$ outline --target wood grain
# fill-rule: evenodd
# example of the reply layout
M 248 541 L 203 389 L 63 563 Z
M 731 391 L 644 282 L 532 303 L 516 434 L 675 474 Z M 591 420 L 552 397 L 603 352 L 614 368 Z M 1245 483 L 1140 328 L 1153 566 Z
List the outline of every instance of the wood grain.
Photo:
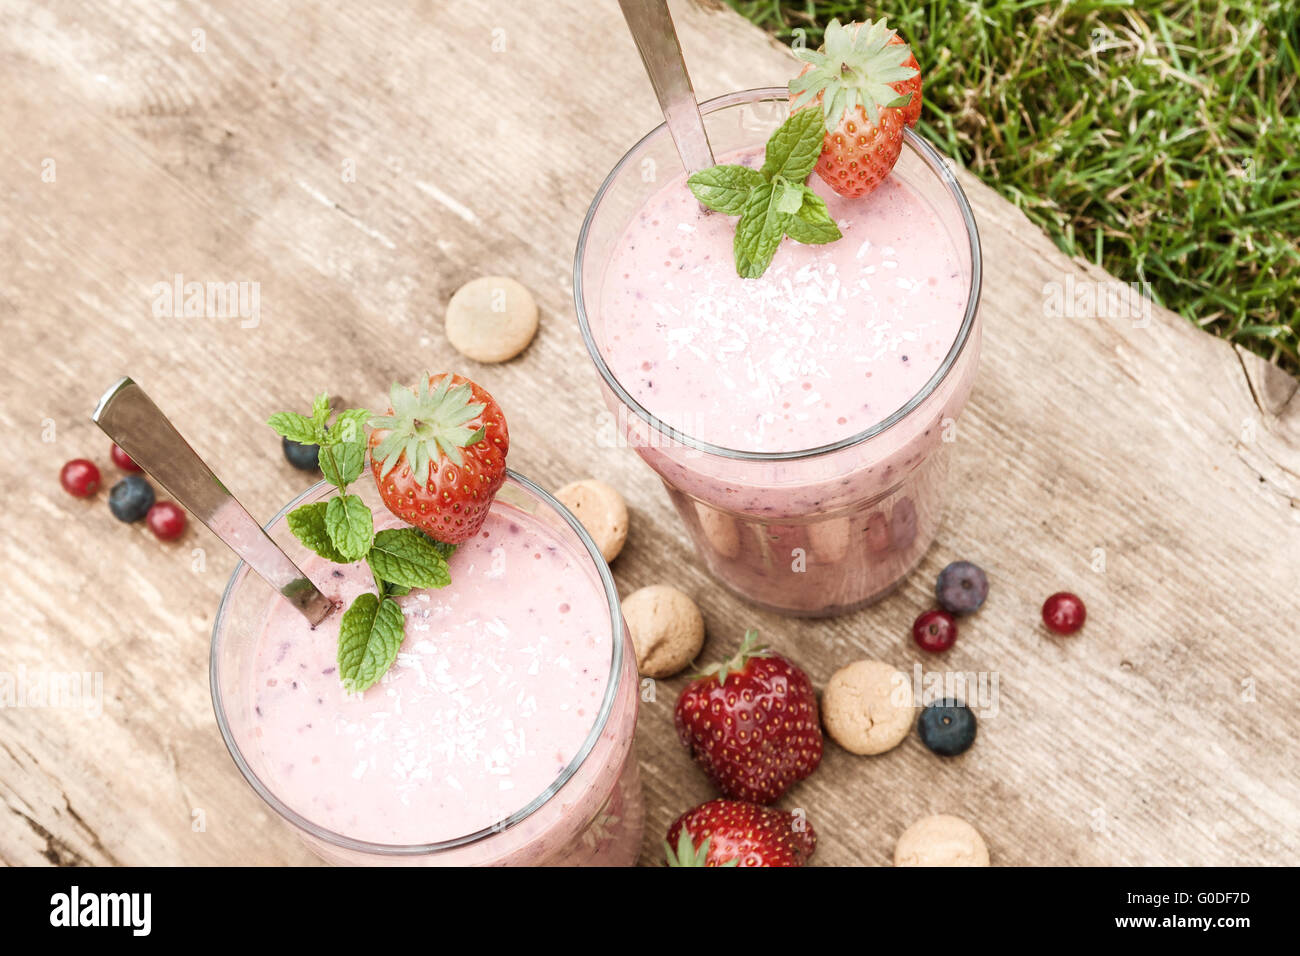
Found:
M 350 402 L 378 405 L 387 383 L 429 367 L 463 367 L 501 399 L 511 417 L 513 466 L 551 487 L 593 474 L 621 488 L 632 506 L 632 535 L 615 568 L 621 590 L 668 582 L 694 593 L 705 612 L 712 658 L 753 624 L 806 667 L 819 687 L 843 663 L 869 656 L 910 668 L 922 659 L 906 636 L 940 566 L 960 555 L 983 564 L 992 579 L 992 597 L 942 666 L 998 675 L 999 704 L 966 756 L 940 762 L 913 738 L 880 758 L 856 758 L 830 745 L 823 768 L 784 800 L 806 810 L 820 833 L 819 864 L 887 863 L 897 835 L 919 815 L 952 811 L 974 822 L 998 864 L 1294 862 L 1300 839 L 1295 622 L 1300 551 L 1300 397 L 1295 380 L 1156 307 L 1147 323 L 1111 316 L 1050 317 L 1044 307 L 1045 284 L 1110 278 L 1059 253 L 1015 208 L 963 174 L 983 234 L 985 343 L 980 378 L 957 433 L 947 524 L 923 566 L 901 590 L 874 608 L 829 622 L 795 622 L 747 609 L 703 573 L 657 480 L 631 451 L 597 444 L 600 397 L 575 325 L 569 275 L 577 227 L 597 184 L 628 144 L 657 121 L 655 103 L 615 4 L 552 0 L 528 6 L 477 1 L 372 4 L 363 12 L 258 0 L 200 3 L 12 0 L 0 14 L 1 332 L 0 423 L 11 444 L 0 466 L 9 507 L 0 531 L 5 617 L 0 672 L 101 672 L 103 712 L 0 708 L 0 860 L 12 864 L 308 863 L 312 858 L 246 786 L 221 746 L 207 693 L 206 664 L 210 621 L 234 559 L 201 528 L 169 547 L 58 490 L 60 462 L 83 454 L 107 465 L 107 442 L 86 419 L 95 398 L 120 373 L 135 376 L 257 515 L 269 516 L 306 481 L 284 464 L 263 418 L 328 384 Z M 534 291 L 543 313 L 541 334 L 524 355 L 503 366 L 465 367 L 440 333 L 444 304 L 460 283 L 485 272 L 516 276 Z M 789 54 L 727 10 L 673 3 L 699 96 L 783 82 Z M 712 794 L 671 734 L 676 679 L 643 708 L 637 736 L 649 806 L 645 861 L 675 815 Z M 260 283 L 260 322 L 154 316 L 153 285 L 185 279 Z M 1044 595 L 1074 589 L 1089 603 L 1088 628 L 1074 640 L 1047 639 L 1036 619 Z M 581 443 L 556 444 L 554 422 L 576 409 Z

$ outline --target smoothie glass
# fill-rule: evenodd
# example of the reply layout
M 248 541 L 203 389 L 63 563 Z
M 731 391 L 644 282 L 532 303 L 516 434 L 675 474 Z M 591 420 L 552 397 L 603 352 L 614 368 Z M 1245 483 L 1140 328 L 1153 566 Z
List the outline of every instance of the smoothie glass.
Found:
M 608 608 L 611 666 L 601 708 L 581 749 L 554 781 L 519 810 L 488 828 L 436 843 L 405 845 L 374 844 L 326 829 L 294 810 L 266 783 L 259 749 L 251 744 L 254 723 L 249 691 L 260 636 L 271 602 L 280 598 L 241 562 L 232 575 L 217 612 L 210 653 L 210 683 L 217 722 L 229 752 L 250 786 L 325 860 L 337 864 L 418 865 L 632 865 L 639 851 L 644 812 L 637 762 L 633 744 L 638 699 L 635 657 L 624 628 L 616 586 L 599 550 L 578 521 L 549 494 L 523 476 L 510 472 L 491 508 L 541 523 L 568 550 L 587 580 L 574 581 L 574 588 L 591 588 L 604 595 Z M 285 516 L 299 505 L 325 499 L 334 489 L 322 481 L 285 506 L 266 529 L 291 558 L 302 559 L 308 553 L 286 528 Z M 378 515 L 382 506 L 371 483 L 359 481 L 349 492 L 361 495 Z
M 753 605 L 796 616 L 825 616 L 846 612 L 873 602 L 892 590 L 921 560 L 940 524 L 948 448 L 976 371 L 980 342 L 978 307 L 981 276 L 979 240 L 971 209 L 945 160 L 927 141 L 907 130 L 903 153 L 893 173 L 931 208 L 956 251 L 963 277 L 969 281 L 964 314 L 956 338 L 933 376 L 904 405 L 865 431 L 832 443 L 795 451 L 759 452 L 719 447 L 656 418 L 620 382 L 605 358 L 611 345 L 601 304 L 606 267 L 625 230 L 643 204 L 664 185 L 656 170 L 679 176 L 681 167 L 666 127 L 661 125 L 636 144 L 609 173 L 588 210 L 578 241 L 573 272 L 576 311 L 588 351 L 601 377 L 604 400 L 615 418 L 617 439 L 631 445 L 660 477 L 707 566 L 718 579 Z M 715 155 L 760 148 L 788 115 L 788 92 L 780 87 L 725 94 L 700 106 Z

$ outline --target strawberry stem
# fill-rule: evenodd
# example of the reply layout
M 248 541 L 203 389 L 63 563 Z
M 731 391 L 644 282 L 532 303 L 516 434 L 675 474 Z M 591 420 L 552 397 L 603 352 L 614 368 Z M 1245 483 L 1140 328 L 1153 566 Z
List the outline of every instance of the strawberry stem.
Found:
M 880 109 L 907 105 L 911 94 L 898 95 L 891 84 L 915 77 L 919 71 L 907 64 L 912 52 L 907 44 L 891 42 L 897 32 L 889 28 L 884 17 L 877 21 L 864 21 L 854 33 L 834 19 L 826 26 L 824 47 L 819 51 L 800 50 L 795 53 L 802 60 L 812 65 L 812 69 L 790 82 L 789 89 L 795 96 L 791 108 L 796 111 L 820 96 L 826 131 L 834 132 L 846 115 L 861 106 L 873 126 L 880 122 Z
M 764 645 L 757 645 L 759 633 L 756 629 L 750 628 L 746 633 L 740 647 L 735 655 L 721 662 L 711 665 L 695 676 L 697 678 L 717 675 L 719 685 L 724 684 L 730 673 L 742 671 L 750 658 L 771 656 L 771 651 Z
M 431 390 L 428 375 L 416 389 L 407 389 L 395 384 L 390 391 L 393 414 L 373 419 L 370 424 L 376 429 L 386 429 L 387 433 L 372 454 L 381 464 L 380 479 L 386 477 L 403 457 L 418 482 L 429 481 L 430 466 L 444 456 L 458 467 L 465 461 L 459 450 L 483 441 L 486 433 L 485 425 L 472 430 L 467 424 L 483 412 L 485 405 L 472 402 L 472 387 L 467 383 L 451 386 L 452 376 L 446 375 Z

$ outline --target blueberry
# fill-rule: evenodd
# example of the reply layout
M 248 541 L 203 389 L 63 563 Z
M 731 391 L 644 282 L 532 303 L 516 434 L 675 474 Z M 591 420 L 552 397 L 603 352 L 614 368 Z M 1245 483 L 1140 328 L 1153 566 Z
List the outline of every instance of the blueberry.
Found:
M 110 510 L 115 517 L 124 522 L 134 522 L 143 519 L 155 501 L 154 491 L 146 479 L 139 475 L 133 474 L 125 477 L 112 487 L 108 499 Z
M 961 701 L 949 698 L 936 701 L 923 708 L 918 721 L 918 732 L 923 742 L 931 751 L 944 756 L 955 756 L 967 750 L 976 738 L 976 718 L 972 711 Z
M 287 438 L 282 438 L 282 446 L 285 457 L 292 466 L 298 469 L 306 471 L 315 471 L 319 470 L 318 459 L 318 452 L 319 446 L 315 444 L 306 444 L 295 442 Z
M 975 564 L 965 561 L 959 561 L 948 564 L 939 575 L 936 584 L 936 598 L 941 607 L 953 614 L 968 614 L 976 611 L 983 605 L 988 593 L 988 583 L 985 573 Z

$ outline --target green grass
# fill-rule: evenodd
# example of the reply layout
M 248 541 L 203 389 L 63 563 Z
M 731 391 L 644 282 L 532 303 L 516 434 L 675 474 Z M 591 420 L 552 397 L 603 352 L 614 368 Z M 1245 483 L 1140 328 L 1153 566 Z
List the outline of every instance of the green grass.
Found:
M 1293 372 L 1300 371 L 1300 2 L 1296 0 L 1010 0 L 858 3 L 727 0 L 735 9 L 789 43 L 801 33 L 807 46 L 819 46 L 823 24 L 886 15 L 916 50 L 924 75 L 924 109 L 919 131 L 1020 208 L 1066 252 L 1099 263 L 1124 281 L 1147 281 L 1156 299 L 1209 331 L 1254 350 Z

